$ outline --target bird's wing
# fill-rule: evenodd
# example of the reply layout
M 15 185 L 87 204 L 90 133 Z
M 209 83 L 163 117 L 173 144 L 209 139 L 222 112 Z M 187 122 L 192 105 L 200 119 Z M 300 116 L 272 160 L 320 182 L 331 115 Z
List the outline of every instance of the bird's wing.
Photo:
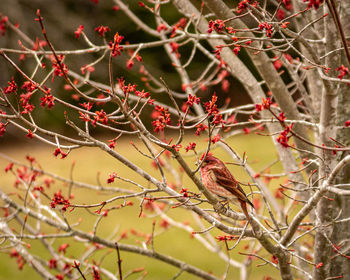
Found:
M 221 169 L 213 168 L 214 173 L 215 171 L 216 182 L 223 187 L 228 191 L 235 195 L 240 200 L 246 202 L 252 206 L 254 208 L 253 204 L 250 202 L 246 195 L 244 191 L 239 184 L 234 178 L 232 174 L 230 173 L 228 169 L 223 170 Z

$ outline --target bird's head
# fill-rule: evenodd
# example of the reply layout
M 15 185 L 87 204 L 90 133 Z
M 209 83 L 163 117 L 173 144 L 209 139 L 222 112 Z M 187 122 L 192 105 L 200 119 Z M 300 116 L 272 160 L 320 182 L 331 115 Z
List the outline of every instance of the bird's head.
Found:
M 208 154 L 204 160 L 202 166 L 203 167 L 209 165 L 214 165 L 221 162 L 220 161 L 220 160 L 212 155 L 213 154 Z

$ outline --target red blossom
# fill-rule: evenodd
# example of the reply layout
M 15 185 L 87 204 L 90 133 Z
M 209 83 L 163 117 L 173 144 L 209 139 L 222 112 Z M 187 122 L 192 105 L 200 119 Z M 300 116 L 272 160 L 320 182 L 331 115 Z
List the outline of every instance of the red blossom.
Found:
M 23 106 L 23 112 L 22 110 L 21 114 L 26 114 L 33 111 L 35 107 L 34 105 L 29 103 L 30 99 L 33 94 L 33 92 L 28 92 L 20 95 L 20 101 L 22 108 Z
M 2 135 L 4 134 L 6 130 L 6 125 L 7 127 L 8 123 L 5 123 L 5 124 L 1 122 L 0 123 L 0 136 L 4 136 Z
M 34 136 L 32 131 L 31 131 L 29 128 L 28 133 L 26 136 L 31 139 L 33 139 Z
M 346 120 L 344 127 L 349 127 L 350 125 L 350 120 L 348 120 L 347 122 Z
M 70 246 L 68 243 L 63 243 L 65 244 L 60 245 L 58 249 L 58 252 L 63 252 L 65 254 L 66 253 L 66 249 Z
M 24 103 L 23 105 L 22 103 L 23 111 L 21 111 L 21 114 L 27 114 L 33 111 L 35 107 L 34 105 L 28 103 Z
M 41 102 L 40 104 L 43 108 L 44 107 L 47 105 L 47 106 L 49 109 L 53 107 L 54 105 L 54 98 L 51 94 L 51 89 L 49 89 L 51 88 L 47 89 L 44 97 L 40 98 Z
M 263 110 L 264 109 L 262 105 L 263 104 L 255 104 L 256 111 L 259 112 Z
M 274 61 L 273 64 L 276 70 L 278 70 L 283 66 L 282 62 L 278 59 Z
M 271 37 L 272 35 L 272 25 L 267 23 L 268 22 L 263 22 L 259 24 L 259 30 L 261 30 L 265 29 L 267 37 Z
M 338 150 L 332 150 L 332 154 L 335 155 L 336 155 L 337 151 Z M 341 146 L 334 144 L 334 147 L 337 148 L 341 148 Z
M 129 59 L 126 64 L 127 68 L 130 69 L 133 67 L 134 63 L 135 62 L 131 59 Z
M 115 181 L 115 179 L 117 176 L 117 175 L 114 171 L 111 175 L 110 173 L 108 180 L 107 178 L 107 183 L 109 184 Z
M 244 126 L 243 130 L 245 134 L 250 134 L 250 132 L 251 132 L 249 128 L 245 127 Z
M 135 57 L 138 62 L 142 62 L 142 58 L 138 52 L 135 56 Z M 142 68 L 142 71 L 140 68 L 140 73 L 144 73 L 142 72 L 144 68 Z
M 56 59 L 53 63 L 52 66 L 54 70 L 53 76 L 64 76 L 68 73 L 68 69 L 67 65 L 66 65 L 62 62 L 64 58 L 63 54 L 58 56 L 58 62 Z
M 282 1 L 284 5 L 287 10 L 291 10 L 292 8 L 291 0 L 282 0 Z
M 260 104 L 255 104 L 256 110 L 258 112 L 263 110 L 268 109 L 271 107 L 272 103 L 271 98 L 269 97 L 267 98 L 262 98 L 262 103 Z
M 241 1 L 240 1 L 238 5 L 236 10 L 238 14 L 240 14 L 248 7 L 248 3 L 252 2 L 249 0 L 243 0 Z
M 286 116 L 285 116 L 284 112 L 281 112 L 278 117 L 278 119 L 280 122 L 284 122 L 286 120 Z
M 59 155 L 61 155 L 61 159 L 65 158 L 68 154 L 63 152 L 60 148 L 56 148 L 54 152 L 54 156 L 57 157 Z
M 10 255 L 11 259 L 13 257 L 18 257 L 19 255 L 19 254 L 16 249 L 12 248 L 11 251 Z
M 105 33 L 111 30 L 110 29 L 108 26 L 104 26 L 102 25 L 100 26 L 99 26 L 94 29 L 96 33 L 97 32 L 100 35 L 98 36 L 104 37 Z
M 135 92 L 135 96 L 136 95 L 142 98 L 148 98 L 150 95 L 150 93 L 148 92 L 143 91 L 145 90 L 140 91 L 136 90 Z
M 95 71 L 95 67 L 87 65 L 85 65 L 81 67 L 80 70 L 82 73 L 83 74 L 87 73 L 85 72 L 89 72 L 91 73 Z
M 222 50 L 222 46 L 217 46 L 215 47 L 216 49 L 214 52 L 217 59 L 220 59 L 221 52 Z
M 281 28 L 287 28 L 287 26 L 291 23 L 289 22 L 284 22 L 280 24 Z
M 0 21 L 0 31 L 2 36 L 4 36 L 6 32 L 7 26 L 8 18 L 7 16 L 3 16 Z
M 94 121 L 93 123 L 90 117 L 87 113 L 84 113 L 79 111 L 80 116 L 79 118 L 86 122 L 91 122 L 94 127 L 95 125 Z
M 84 29 L 84 26 L 82 25 L 80 25 L 74 33 L 76 38 L 79 38 Z
M 290 54 L 286 53 L 284 53 L 283 56 L 287 59 L 289 63 L 293 63 L 293 58 Z
M 51 200 L 51 208 L 56 208 L 57 205 L 63 205 L 62 210 L 62 211 L 66 211 L 70 205 L 70 201 L 63 196 L 61 192 L 61 190 L 59 190 L 59 191 L 55 193 L 53 198 Z M 60 250 L 59 251 L 60 253 Z
M 283 188 L 278 188 L 275 192 L 275 198 L 278 199 L 283 199 L 284 197 L 285 196 L 281 193 L 283 192 Z
M 119 80 L 119 85 L 120 87 L 123 91 L 125 95 L 128 93 L 136 92 L 134 93 L 138 96 L 142 96 L 148 93 L 144 93 L 144 91 L 140 92 L 140 91 L 135 92 L 136 90 L 136 86 L 135 84 L 131 85 L 129 82 L 128 86 L 125 86 L 125 82 L 122 78 L 120 79 Z
M 48 43 L 44 40 L 39 40 L 39 38 L 37 37 L 34 45 L 32 49 L 33 50 L 37 51 L 38 50 L 41 48 L 45 47 L 47 44 Z
M 281 133 L 278 137 L 277 139 L 277 143 L 278 141 L 283 147 L 288 148 L 290 145 L 289 146 L 288 141 L 290 137 L 289 135 L 288 135 L 291 130 L 292 130 L 293 124 L 290 124 L 292 125 L 286 127 Z
M 33 83 L 30 81 L 25 81 L 22 86 L 21 89 L 27 90 L 28 92 L 32 92 L 37 89 L 37 85 Z
M 182 188 L 180 191 L 181 194 L 183 194 L 183 197 L 188 197 L 189 196 L 188 193 L 188 189 L 186 188 Z
M 166 31 L 167 30 L 167 26 L 164 24 L 159 24 L 157 28 L 157 32 L 159 32 L 159 34 L 162 30 Z
M 339 66 L 341 67 L 336 68 L 336 71 L 340 71 L 340 73 L 337 77 L 340 79 L 344 79 L 342 78 L 346 75 L 349 75 L 350 73 L 348 67 L 346 67 L 343 65 Z
M 163 218 L 160 224 L 161 227 L 165 229 L 169 229 L 168 228 L 170 225 L 168 221 L 164 219 Z
M 218 142 L 221 138 L 219 134 L 216 135 L 216 136 L 211 139 L 211 142 L 214 144 Z
M 10 257 L 12 258 L 14 258 L 18 259 L 16 260 L 19 270 L 22 270 L 25 263 L 25 261 L 21 255 L 13 248 L 11 250 Z
M 272 255 L 272 263 L 277 264 L 278 264 L 278 260 L 276 256 Z
M 186 104 L 190 107 L 191 107 L 195 104 L 199 104 L 200 100 L 200 98 L 193 95 L 189 94 L 188 98 L 186 102 Z
M 235 55 L 239 55 L 238 54 L 241 48 L 240 46 L 235 46 L 237 47 L 233 48 L 233 50 L 232 50 Z
M 205 131 L 208 127 L 209 126 L 202 124 L 204 123 L 201 123 L 196 126 L 197 130 L 196 129 L 195 135 L 199 136 L 201 131 Z
M 229 241 L 237 239 L 237 237 L 233 235 L 224 235 L 220 236 L 216 236 L 215 239 L 216 239 L 220 242 L 221 241 Z
M 226 122 L 223 118 L 221 114 L 215 114 L 213 118 L 212 123 L 214 125 L 219 125 L 221 124 L 223 128 L 224 126 L 224 125 Z
M 229 26 L 227 28 L 226 26 L 226 31 L 231 34 L 235 34 L 237 32 L 233 27 Z
M 119 35 L 118 31 L 114 36 L 114 40 L 113 42 L 109 42 L 109 47 L 111 51 L 112 56 L 114 57 L 119 55 L 120 56 L 123 49 L 122 45 L 121 47 L 120 45 L 121 41 L 125 38 L 123 36 Z
M 319 7 L 323 2 L 323 0 L 304 0 L 304 2 L 308 2 L 308 8 L 314 7 L 314 9 L 318 9 Z
M 4 93 L 7 94 L 14 93 L 16 92 L 18 88 L 16 83 L 15 82 L 13 77 L 11 77 L 11 81 L 8 81 L 8 85 L 10 85 L 4 88 Z
M 321 262 L 317 264 L 315 264 L 315 267 L 318 269 L 323 266 L 323 263 Z
M 53 258 L 51 260 L 50 258 L 48 265 L 50 269 L 58 268 L 57 267 L 57 260 Z
M 86 102 L 82 103 L 79 105 L 81 106 L 87 110 L 88 111 L 90 111 L 93 105 L 91 102 L 86 103 Z
M 172 148 L 178 152 L 182 146 L 181 144 L 175 145 L 176 144 L 172 145 Z
M 115 148 L 116 140 L 114 139 L 110 140 L 108 140 L 109 143 L 110 141 L 109 148 L 114 149 Z
M 206 32 L 211 33 L 214 31 L 214 30 L 218 32 L 222 32 L 225 27 L 225 24 L 223 20 L 222 20 L 216 19 L 218 20 L 210 20 L 209 23 L 208 27 L 209 27 L 208 31 Z
M 6 166 L 4 170 L 6 173 L 11 170 L 12 170 L 14 163 L 12 162 L 10 163 Z
M 158 116 L 156 120 L 152 122 L 152 124 L 154 127 L 154 131 L 156 132 L 163 131 L 167 124 L 170 125 L 171 123 L 170 114 L 167 109 L 161 106 L 157 105 L 156 104 L 155 111 L 157 114 L 158 112 Z
M 174 37 L 176 32 L 176 30 L 181 30 L 185 27 L 187 23 L 187 19 L 183 17 L 183 18 L 180 19 L 177 23 L 173 25 L 171 33 L 171 37 Z
M 171 42 L 170 45 L 171 49 L 171 53 L 175 53 L 177 58 L 180 58 L 181 56 L 178 50 L 179 46 L 179 44 L 175 42 Z
M 93 266 L 92 268 L 94 277 L 94 280 L 101 280 L 101 278 L 98 270 Z
M 214 93 L 211 100 L 210 101 L 205 103 L 204 105 L 206 108 L 206 112 L 207 110 L 208 115 L 217 114 L 218 112 L 217 106 L 216 104 L 217 98 L 216 93 Z
M 95 111 L 95 115 L 96 114 L 94 117 L 96 123 L 97 121 L 103 123 L 105 125 L 109 124 L 108 123 L 108 117 L 106 113 L 102 108 L 100 111 Z
M 188 147 L 187 145 L 185 149 L 187 153 L 189 150 L 195 150 L 196 144 L 195 142 L 191 143 L 190 141 Z
M 278 9 L 276 14 L 276 18 L 279 20 L 283 20 L 284 19 L 286 15 L 283 9 Z
M 224 92 L 228 92 L 229 91 L 230 83 L 227 79 L 224 79 L 221 84 L 221 88 Z
M 271 98 L 269 97 L 265 99 L 263 97 L 262 100 L 262 104 L 264 109 L 269 109 L 271 107 L 272 103 Z

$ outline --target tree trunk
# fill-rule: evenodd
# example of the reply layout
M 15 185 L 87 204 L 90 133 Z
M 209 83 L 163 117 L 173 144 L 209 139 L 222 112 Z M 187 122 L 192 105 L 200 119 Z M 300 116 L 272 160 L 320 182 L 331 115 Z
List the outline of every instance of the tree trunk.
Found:
M 350 221 L 347 221 L 335 224 L 332 238 L 334 244 L 340 247 L 340 252 L 346 255 L 350 255 L 350 234 L 349 230 L 350 226 Z M 342 127 L 346 121 L 350 119 L 350 106 L 344 106 L 344 104 L 349 104 L 350 100 L 349 90 L 349 86 L 345 84 L 342 84 L 339 89 L 339 95 L 338 110 L 337 123 L 339 127 Z M 330 276 L 336 277 L 342 275 L 344 279 L 350 279 L 350 266 L 349 259 L 335 253 L 336 257 L 332 260 L 330 272 Z M 350 15 L 350 1 L 341 1 L 341 22 L 346 37 L 348 38 L 350 34 L 350 21 L 348 20 Z M 337 207 L 341 214 L 338 219 L 338 221 L 350 216 L 350 196 L 337 196 L 336 198 Z M 346 145 L 350 144 L 350 131 L 346 129 L 340 129 L 338 132 L 337 139 L 342 143 Z M 338 184 L 344 183 L 345 184 L 350 182 L 350 167 L 348 166 L 343 169 L 338 178 L 337 183 Z M 344 54 L 343 54 L 340 64 L 349 65 Z M 349 153 L 345 152 L 338 155 L 338 160 L 341 160 Z

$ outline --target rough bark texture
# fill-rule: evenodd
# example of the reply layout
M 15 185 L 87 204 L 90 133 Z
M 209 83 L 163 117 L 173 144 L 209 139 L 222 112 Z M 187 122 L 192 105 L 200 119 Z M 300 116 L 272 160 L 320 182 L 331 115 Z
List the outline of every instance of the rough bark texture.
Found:
M 332 239 L 333 243 L 341 246 L 340 250 L 343 254 L 350 255 L 350 234 L 349 230 L 350 226 L 350 221 L 335 224 Z M 339 126 L 343 126 L 345 122 L 350 119 L 350 106 L 344 106 L 344 104 L 350 104 L 349 85 L 341 85 L 339 89 L 338 110 L 337 123 Z M 332 260 L 330 271 L 330 276 L 335 277 L 343 274 L 344 279 L 350 279 L 350 268 L 349 261 L 346 257 L 338 256 Z M 341 6 L 341 21 L 344 31 L 346 37 L 349 38 L 350 32 L 350 23 L 349 19 L 350 13 L 350 1 L 342 1 Z M 350 216 L 350 196 L 336 196 L 337 210 L 341 211 L 340 220 Z M 337 139 L 342 143 L 346 145 L 350 145 L 350 131 L 348 130 L 342 129 L 338 131 Z M 350 167 L 348 166 L 343 169 L 338 178 L 337 184 L 348 183 L 350 182 Z M 343 53 L 340 64 L 348 65 L 345 56 Z M 338 161 L 345 157 L 348 153 L 340 153 L 338 156 Z
M 336 215 L 335 203 L 330 200 L 336 196 L 328 193 L 326 196 L 321 199 L 317 206 L 316 223 L 319 227 L 316 232 L 315 240 L 314 261 L 317 264 L 323 263 L 322 266 L 314 268 L 314 279 L 326 279 L 329 275 L 331 260 L 331 256 L 333 248 L 329 241 L 333 233 L 333 227 L 323 227 L 321 226 L 332 222 Z M 329 137 L 336 138 L 336 128 L 337 96 L 337 92 L 335 88 L 332 90 L 323 89 L 322 93 L 321 104 L 320 127 L 320 144 L 328 146 L 333 146 L 333 144 Z M 335 49 L 339 46 L 339 39 L 336 27 L 331 17 L 327 17 L 325 25 L 326 47 L 326 52 Z M 330 172 L 335 164 L 335 158 L 331 151 L 321 151 L 320 154 L 323 160 L 320 166 L 319 176 L 321 182 L 328 177 Z M 335 53 L 326 58 L 326 65 L 332 69 L 336 69 L 339 64 L 339 55 Z M 329 12 L 327 5 L 325 5 L 325 13 Z

